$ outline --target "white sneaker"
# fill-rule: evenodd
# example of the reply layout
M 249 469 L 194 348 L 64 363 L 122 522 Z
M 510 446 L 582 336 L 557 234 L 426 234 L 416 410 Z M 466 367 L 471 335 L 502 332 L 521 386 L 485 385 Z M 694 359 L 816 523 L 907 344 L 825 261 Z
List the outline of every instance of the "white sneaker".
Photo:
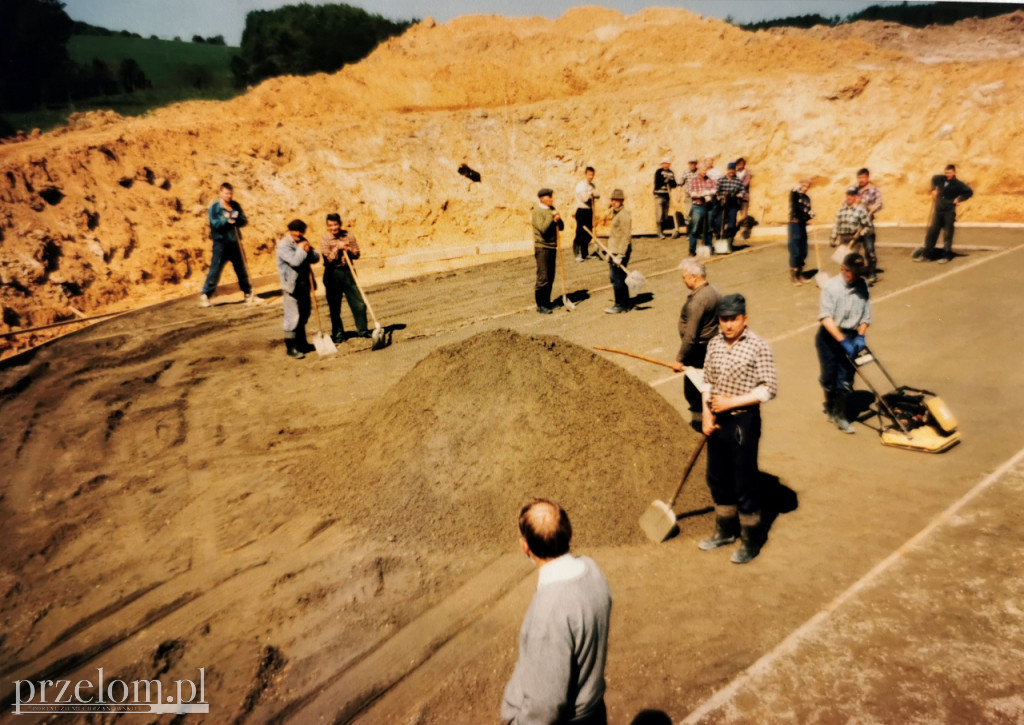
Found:
M 199 306 L 202 308 L 207 308 L 211 307 L 211 303 L 209 297 L 205 294 L 201 294 L 200 299 Z
M 254 292 L 251 291 L 248 295 L 245 296 L 245 304 L 249 306 L 257 305 L 258 300 Z

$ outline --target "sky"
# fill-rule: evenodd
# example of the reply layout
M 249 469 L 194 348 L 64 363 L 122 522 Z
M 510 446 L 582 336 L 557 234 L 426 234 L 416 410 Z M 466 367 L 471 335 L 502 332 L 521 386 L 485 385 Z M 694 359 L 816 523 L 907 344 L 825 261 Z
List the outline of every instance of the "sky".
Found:
M 723 19 L 730 15 L 736 22 L 753 22 L 759 20 L 817 13 L 826 17 L 845 16 L 876 4 L 893 4 L 879 1 L 841 0 L 594 0 L 587 2 L 568 0 L 349 0 L 345 3 L 394 20 L 431 17 L 440 24 L 461 15 L 488 14 L 557 18 L 573 6 L 598 5 L 632 15 L 647 7 L 680 7 L 708 17 Z M 222 35 L 228 44 L 238 46 L 248 11 L 272 9 L 290 4 L 300 4 L 301 0 L 65 0 L 65 10 L 71 18 L 115 30 L 128 30 L 148 37 L 152 35 L 167 39 L 177 36 L 189 41 L 194 34 L 206 37 Z M 323 4 L 325 0 L 303 0 L 312 4 Z

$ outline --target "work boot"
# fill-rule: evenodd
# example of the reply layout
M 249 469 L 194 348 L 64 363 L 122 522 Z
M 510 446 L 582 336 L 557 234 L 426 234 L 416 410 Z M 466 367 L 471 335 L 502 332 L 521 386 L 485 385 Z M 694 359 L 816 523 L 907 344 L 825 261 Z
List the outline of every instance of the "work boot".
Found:
M 734 543 L 739 532 L 740 524 L 737 514 L 737 509 L 736 505 L 728 506 L 721 506 L 715 505 L 716 521 L 715 532 L 710 538 L 703 540 L 698 543 L 699 550 L 710 551 Z
M 605 313 L 610 314 L 619 314 L 628 312 L 628 309 L 616 304 L 611 307 L 605 309 Z
M 296 331 L 295 346 L 296 350 L 301 353 L 306 353 L 314 351 L 316 348 L 308 342 L 304 328 Z
M 843 432 L 849 434 L 854 434 L 855 430 L 846 417 L 847 401 L 847 395 L 842 393 L 836 392 L 834 395 L 833 409 L 834 421 L 838 429 Z
M 211 303 L 209 297 L 205 294 L 201 294 L 200 297 L 199 306 L 202 308 L 207 308 L 211 307 Z
M 536 311 L 541 314 L 552 314 L 552 309 L 546 306 L 538 305 Z
M 921 262 L 930 261 L 925 255 L 925 248 L 916 248 L 912 254 L 912 260 L 915 262 Z
M 345 341 L 344 332 L 343 330 L 338 330 L 333 332 L 332 331 L 331 339 L 333 343 L 340 344 Z
M 257 304 L 258 300 L 254 292 L 255 291 L 251 291 L 244 295 L 244 303 L 248 306 L 252 306 Z
M 285 341 L 287 351 L 287 355 L 292 358 L 299 359 L 304 359 L 305 355 L 296 348 L 296 341 L 291 338 L 286 338 Z
M 828 422 L 835 424 L 835 397 L 833 391 L 827 390 L 825 392 L 825 402 L 824 407 Z
M 799 268 L 790 268 L 790 281 L 792 285 L 797 286 L 802 286 L 802 281 L 799 275 Z
M 763 544 L 763 533 L 761 529 L 761 522 L 760 512 L 749 514 L 739 514 L 741 546 L 732 554 L 731 561 L 737 564 L 745 564 L 757 557 Z

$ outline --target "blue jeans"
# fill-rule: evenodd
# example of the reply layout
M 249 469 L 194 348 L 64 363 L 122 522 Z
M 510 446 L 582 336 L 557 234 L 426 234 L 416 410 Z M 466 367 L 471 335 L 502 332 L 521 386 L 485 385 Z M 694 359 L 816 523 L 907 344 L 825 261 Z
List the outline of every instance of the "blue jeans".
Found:
M 231 262 L 237 277 L 239 286 L 243 293 L 247 295 L 251 293 L 251 287 L 242 257 L 240 248 L 237 243 L 224 243 L 214 241 L 213 246 L 210 266 L 206 280 L 202 289 L 202 294 L 209 296 L 215 292 L 220 278 L 221 272 L 226 262 Z
M 808 243 L 806 227 L 806 223 L 802 222 L 788 222 L 788 229 L 789 266 L 793 269 L 801 268 L 804 266 L 808 250 Z
M 707 213 L 708 207 L 705 205 L 696 205 L 692 206 L 689 230 L 689 252 L 691 256 L 696 254 L 698 232 L 702 238 L 702 243 L 706 246 L 711 246 L 710 221 Z
M 721 234 L 722 237 L 732 242 L 737 232 L 737 221 L 738 207 L 728 205 L 720 210 L 719 214 L 724 216 L 724 220 L 719 222 L 724 227 Z

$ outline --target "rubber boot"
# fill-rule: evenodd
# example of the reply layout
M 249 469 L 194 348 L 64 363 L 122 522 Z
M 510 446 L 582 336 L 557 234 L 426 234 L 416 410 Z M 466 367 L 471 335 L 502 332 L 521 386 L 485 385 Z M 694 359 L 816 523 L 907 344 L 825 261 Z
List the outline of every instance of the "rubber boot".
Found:
M 763 533 L 761 529 L 761 522 L 760 511 L 750 514 L 739 514 L 741 546 L 732 554 L 731 561 L 737 564 L 745 564 L 757 557 L 763 544 Z
M 878 279 L 877 274 L 877 258 L 873 256 L 869 256 L 868 260 L 867 269 L 865 275 L 866 280 L 869 285 L 873 285 L 877 283 Z
M 709 538 L 699 542 L 698 547 L 704 551 L 710 551 L 734 543 L 739 532 L 740 523 L 737 517 L 738 513 L 736 505 L 723 506 L 715 505 L 716 525 L 714 534 Z
M 296 348 L 296 340 L 292 338 L 285 338 L 285 342 L 288 356 L 297 359 L 304 359 L 305 355 Z
M 854 434 L 855 430 L 847 419 L 846 415 L 848 394 L 843 392 L 835 391 L 834 396 L 833 411 L 834 421 L 838 429 L 843 432 L 849 434 Z
M 802 281 L 798 275 L 798 268 L 790 268 L 790 281 L 792 285 L 797 286 L 802 286 Z
M 295 349 L 299 352 L 304 353 L 313 352 L 316 348 L 308 342 L 304 327 L 301 327 L 296 330 Z

